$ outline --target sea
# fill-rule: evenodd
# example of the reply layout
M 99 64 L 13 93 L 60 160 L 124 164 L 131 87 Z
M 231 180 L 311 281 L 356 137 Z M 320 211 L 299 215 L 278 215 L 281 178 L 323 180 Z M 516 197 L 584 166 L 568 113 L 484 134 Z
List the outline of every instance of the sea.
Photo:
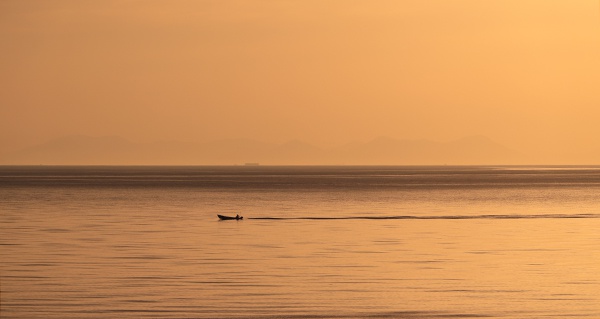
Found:
M 0 166 L 0 318 L 9 318 L 312 318 L 437 318 L 600 318 L 600 166 L 120 166 Z M 216 215 L 243 216 L 241 220 L 220 221 Z

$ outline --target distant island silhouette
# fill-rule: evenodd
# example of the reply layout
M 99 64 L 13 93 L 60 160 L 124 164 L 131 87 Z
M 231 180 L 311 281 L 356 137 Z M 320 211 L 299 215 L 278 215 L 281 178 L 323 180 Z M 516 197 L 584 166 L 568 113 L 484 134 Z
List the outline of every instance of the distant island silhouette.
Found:
M 536 164 L 527 162 L 527 157 L 483 136 L 471 136 L 448 142 L 438 142 L 424 139 L 420 140 L 398 139 L 387 137 L 380 137 L 363 143 L 355 142 L 325 149 L 297 140 L 281 144 L 266 143 L 250 139 L 228 139 L 203 143 L 175 142 L 136 143 L 118 136 L 93 137 L 77 135 L 59 138 L 16 152 L 5 154 L 0 160 L 0 164 L 9 165 L 209 165 L 244 165 L 249 166 L 264 165 L 459 165 L 487 165 Z M 581 164 L 592 164 L 600 162 L 598 158 L 600 151 L 590 152 L 590 162 Z

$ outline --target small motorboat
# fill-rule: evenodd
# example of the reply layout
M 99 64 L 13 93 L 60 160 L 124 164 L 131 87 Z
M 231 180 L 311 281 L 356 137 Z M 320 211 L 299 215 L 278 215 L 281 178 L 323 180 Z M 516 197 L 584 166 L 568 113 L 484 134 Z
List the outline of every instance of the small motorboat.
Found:
M 222 215 L 217 214 L 217 216 L 218 216 L 220 220 L 241 220 L 244 218 L 241 216 L 237 215 L 234 217 Z

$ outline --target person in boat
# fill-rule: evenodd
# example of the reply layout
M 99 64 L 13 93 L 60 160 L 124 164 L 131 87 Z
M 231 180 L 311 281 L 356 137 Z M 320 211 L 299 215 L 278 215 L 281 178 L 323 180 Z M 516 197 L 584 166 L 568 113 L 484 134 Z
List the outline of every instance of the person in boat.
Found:
M 236 220 L 237 220 L 241 219 L 240 218 L 239 214 L 236 214 L 236 218 L 235 216 Z

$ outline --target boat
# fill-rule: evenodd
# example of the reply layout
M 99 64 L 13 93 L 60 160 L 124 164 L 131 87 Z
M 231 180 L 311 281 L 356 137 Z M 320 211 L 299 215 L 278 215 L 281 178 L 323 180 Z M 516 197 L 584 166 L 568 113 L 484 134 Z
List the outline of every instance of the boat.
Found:
M 234 217 L 222 215 L 217 214 L 217 216 L 218 216 L 220 220 L 239 220 L 243 219 L 243 217 L 238 215 Z

